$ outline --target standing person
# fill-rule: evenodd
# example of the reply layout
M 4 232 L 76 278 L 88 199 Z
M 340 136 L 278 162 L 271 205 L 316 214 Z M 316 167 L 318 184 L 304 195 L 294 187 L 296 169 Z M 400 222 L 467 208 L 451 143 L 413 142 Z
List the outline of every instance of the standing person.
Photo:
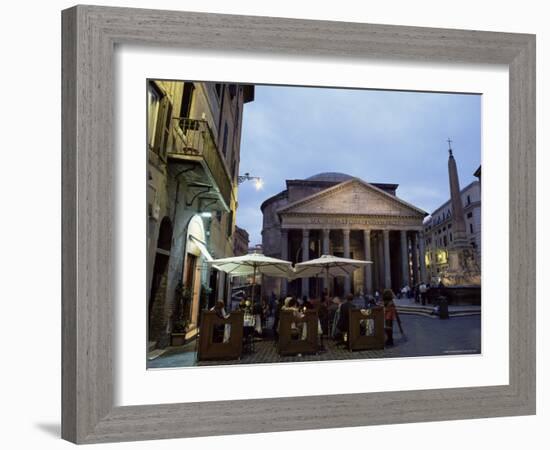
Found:
M 426 294 L 427 290 L 426 285 L 422 282 L 419 287 L 419 293 L 422 306 L 426 304 Z
M 346 297 L 346 302 L 341 305 L 340 310 L 340 314 L 338 326 L 339 329 L 342 333 L 343 341 L 346 342 L 349 334 L 349 311 L 355 308 L 355 305 L 353 303 L 353 295 L 349 293 Z
M 278 328 L 280 316 L 280 312 L 282 308 L 284 303 L 284 299 L 281 297 L 275 306 L 274 311 L 274 320 L 272 329 L 275 339 L 278 339 Z
M 380 299 L 380 295 L 378 290 L 376 290 L 374 294 L 374 297 L 375 303 L 378 303 Z
M 321 324 L 322 329 L 322 333 L 321 336 L 325 334 L 329 335 L 328 334 L 328 319 L 329 313 L 327 303 L 327 298 L 323 296 L 320 300 L 319 304 L 318 313 L 319 320 Z
M 396 307 L 394 301 L 394 297 L 393 292 L 389 289 L 385 289 L 383 293 L 384 312 L 386 339 L 385 346 L 394 346 L 393 335 L 393 321 L 397 319 L 397 312 Z
M 335 339 L 339 332 L 337 324 L 338 325 L 340 314 L 341 301 L 338 297 L 334 297 L 331 301 L 329 308 L 329 319 L 330 327 L 329 332 L 331 338 Z

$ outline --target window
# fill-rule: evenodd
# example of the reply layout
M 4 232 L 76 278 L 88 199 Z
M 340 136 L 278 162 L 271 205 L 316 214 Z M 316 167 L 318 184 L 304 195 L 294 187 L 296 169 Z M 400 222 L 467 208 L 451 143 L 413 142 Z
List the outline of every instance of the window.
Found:
M 233 180 L 236 181 L 237 176 L 236 171 L 236 161 L 234 158 L 232 162 L 232 167 L 231 171 Z
M 179 118 L 186 118 L 190 117 L 191 106 L 194 88 L 194 83 L 185 82 L 183 89 L 182 98 Z
M 235 130 L 238 130 L 238 126 L 240 118 L 240 114 L 239 101 L 237 101 L 236 104 L 236 110 L 235 115 L 234 126 Z
M 149 148 L 154 149 L 155 132 L 157 124 L 160 104 L 161 99 L 163 95 L 154 82 L 148 82 L 147 98 L 148 118 L 147 136 Z
M 444 247 L 445 246 L 447 246 L 447 236 L 443 236 Z
M 470 205 L 471 204 L 471 200 L 470 195 L 467 195 L 467 205 Z
M 473 225 L 471 222 L 469 225 L 470 229 L 470 233 L 472 233 L 473 235 L 474 231 Z
M 230 237 L 231 237 L 233 229 L 233 211 L 232 211 L 227 214 L 227 236 Z
M 221 95 L 222 85 L 223 84 L 217 83 L 216 82 L 215 87 L 216 93 L 218 97 L 219 99 Z
M 452 233 L 451 234 L 450 232 L 449 237 L 451 243 L 453 239 L 452 237 Z
M 228 126 L 226 121 L 224 124 L 224 131 L 222 148 L 222 152 L 225 158 L 227 155 L 227 150 L 228 132 Z
M 150 149 L 161 157 L 161 159 L 165 159 L 166 155 L 166 148 L 170 134 L 170 130 L 172 115 L 172 104 L 170 100 L 160 89 L 154 82 L 150 82 L 148 88 L 148 130 L 149 134 L 148 143 Z
M 468 212 L 470 213 L 467 213 L 467 218 L 472 218 L 472 212 Z

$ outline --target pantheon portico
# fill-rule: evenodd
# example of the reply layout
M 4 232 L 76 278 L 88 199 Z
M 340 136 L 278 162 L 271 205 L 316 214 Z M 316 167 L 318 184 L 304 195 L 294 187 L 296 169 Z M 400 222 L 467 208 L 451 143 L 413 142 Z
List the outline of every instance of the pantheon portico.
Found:
M 341 296 L 351 292 L 371 294 L 388 287 L 396 291 L 405 285 L 415 284 L 426 279 L 424 252 L 424 240 L 421 236 L 423 219 L 428 213 L 396 197 L 397 184 L 369 183 L 342 173 L 322 173 L 303 180 L 286 180 L 286 190 L 266 200 L 261 207 L 263 218 L 262 241 L 264 254 L 290 261 L 294 263 L 314 259 L 324 254 L 374 261 L 363 270 L 358 270 L 350 277 L 335 278 L 329 281 L 331 293 Z M 268 296 L 273 292 L 279 296 L 291 295 L 319 297 L 326 282 L 322 279 L 301 279 L 290 282 L 265 276 L 263 283 L 263 293 Z

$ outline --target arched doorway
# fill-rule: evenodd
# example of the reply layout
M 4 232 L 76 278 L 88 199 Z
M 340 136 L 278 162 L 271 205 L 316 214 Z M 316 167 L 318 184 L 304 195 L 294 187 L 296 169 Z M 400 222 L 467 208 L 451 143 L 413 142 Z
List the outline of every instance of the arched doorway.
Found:
M 148 309 L 148 324 L 149 340 L 155 340 L 164 327 L 164 301 L 166 289 L 168 266 L 172 240 L 172 225 L 171 221 L 168 217 L 164 217 L 160 225 L 155 258 L 153 269 L 151 286 Z
M 183 306 L 183 318 L 188 324 L 188 332 L 198 328 L 199 322 L 201 305 L 200 302 L 201 297 L 202 257 L 201 249 L 196 242 L 206 243 L 206 234 L 203 221 L 200 215 L 194 215 L 190 220 L 187 229 L 187 239 L 186 243 L 182 282 L 183 288 L 186 293 Z

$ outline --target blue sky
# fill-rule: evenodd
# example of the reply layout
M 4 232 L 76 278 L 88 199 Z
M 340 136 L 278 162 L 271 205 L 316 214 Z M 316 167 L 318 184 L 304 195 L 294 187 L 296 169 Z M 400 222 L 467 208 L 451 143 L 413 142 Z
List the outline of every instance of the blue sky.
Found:
M 237 224 L 249 232 L 251 245 L 261 242 L 262 217 L 260 207 L 264 200 L 285 189 L 285 179 L 302 179 L 321 172 L 343 172 L 370 182 L 398 183 L 397 196 L 430 213 L 449 198 L 447 166 L 448 152 L 447 138 L 451 137 L 454 156 L 457 162 L 461 188 L 476 178 L 472 175 L 480 163 L 481 127 L 481 95 L 427 93 L 273 86 L 256 86 L 255 100 L 244 107 L 243 117 L 240 174 L 248 172 L 252 175 L 261 176 L 264 181 L 264 188 L 257 191 L 252 182 L 243 183 L 239 190 L 239 207 L 237 213 Z

